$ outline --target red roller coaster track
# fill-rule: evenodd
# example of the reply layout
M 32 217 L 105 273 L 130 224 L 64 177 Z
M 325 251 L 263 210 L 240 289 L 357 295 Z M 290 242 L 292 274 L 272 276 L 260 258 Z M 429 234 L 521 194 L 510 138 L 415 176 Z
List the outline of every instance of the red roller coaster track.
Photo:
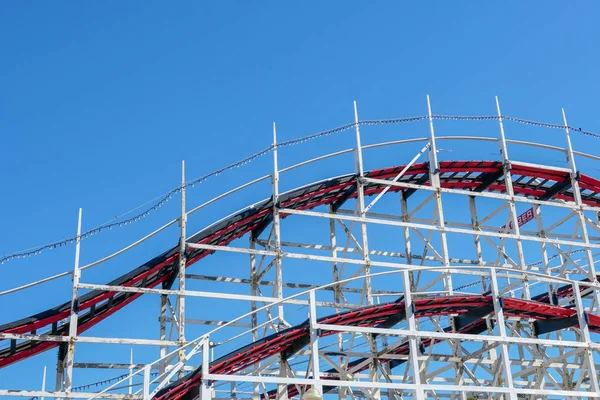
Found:
M 439 163 L 441 187 L 479 192 L 484 191 L 502 193 L 506 191 L 504 180 L 504 166 L 498 161 L 446 161 Z M 571 177 L 568 172 L 547 167 L 524 165 L 515 163 L 510 166 L 514 191 L 517 195 L 545 200 L 555 199 L 569 201 L 574 201 L 570 185 Z M 356 197 L 356 175 L 350 174 L 307 185 L 280 195 L 280 207 L 305 211 L 326 204 L 332 204 L 336 209 L 347 200 Z M 272 221 L 272 201 L 267 199 L 199 232 L 191 238 L 189 242 L 216 245 L 225 245 L 251 231 L 257 235 Z M 179 250 L 176 246 L 125 275 L 114 280 L 108 285 L 151 288 L 161 284 L 169 288 L 176 277 Z M 131 293 L 103 291 L 93 291 L 79 298 L 78 310 L 80 314 L 78 332 L 84 332 L 139 297 L 141 293 Z M 70 302 L 17 321 L 0 326 L 0 333 L 44 333 L 56 335 L 68 335 L 69 323 L 64 321 L 70 313 Z M 19 343 L 11 339 L 11 346 L 0 351 L 0 367 L 14 363 L 57 346 L 58 342 L 24 341 Z M 578 178 L 584 204 L 600 207 L 600 181 L 581 174 Z M 411 166 L 399 182 L 429 186 L 428 162 Z M 507 300 L 511 306 L 506 311 L 533 318 L 550 318 L 545 312 L 572 312 L 560 307 L 545 305 L 548 309 L 527 310 L 524 304 L 510 303 L 513 299 Z M 353 323 L 372 326 L 386 321 L 385 316 L 365 308 Z M 405 166 L 399 166 L 365 172 L 366 177 L 387 180 L 393 179 Z M 484 296 L 480 297 L 442 299 L 460 309 L 468 310 L 472 303 L 457 305 L 465 301 L 488 306 L 489 300 Z M 278 345 L 269 344 L 269 352 L 274 348 L 283 348 L 304 335 L 297 327 L 293 337 L 278 337 Z M 187 267 L 208 255 L 213 251 L 196 249 L 188 252 Z M 379 194 L 386 186 L 367 182 L 365 186 L 365 195 Z M 392 186 L 390 192 L 404 191 L 406 198 L 416 190 Z M 244 366 L 235 363 L 237 369 L 221 366 L 214 371 L 234 371 Z M 533 307 L 542 307 L 544 298 L 536 303 L 526 303 Z M 398 316 L 391 304 L 388 314 Z M 428 300 L 427 304 L 438 304 L 438 300 Z M 445 310 L 453 308 L 448 305 L 437 309 Z M 350 318 L 341 314 L 332 318 Z
M 232 374 L 276 354 L 283 354 L 288 357 L 308 344 L 310 334 L 308 321 L 274 334 L 237 350 L 210 363 L 210 374 Z M 487 329 L 485 318 L 493 313 L 493 298 L 489 296 L 449 296 L 419 299 L 414 302 L 416 318 L 450 315 L 458 316 L 465 326 L 454 326 L 455 332 L 467 334 L 478 334 Z M 506 317 L 524 318 L 538 322 L 551 321 L 553 325 L 543 325 L 543 332 L 579 326 L 575 309 L 548 304 L 548 296 L 541 295 L 532 300 L 528 300 L 506 297 L 500 299 Z M 393 326 L 405 318 L 405 303 L 400 299 L 393 302 L 363 308 L 325 317 L 318 320 L 320 324 L 357 326 L 362 327 Z M 155 398 L 157 400 L 181 398 L 187 394 L 197 394 L 197 385 L 203 375 L 200 367 L 198 369 L 160 391 Z M 589 330 L 593 332 L 600 332 L 600 316 L 586 312 Z M 355 372 L 359 372 L 369 367 L 369 363 L 363 358 L 349 364 L 348 368 Z M 409 351 L 408 341 L 388 354 L 407 355 Z M 424 348 L 437 343 L 442 339 L 425 339 L 420 343 Z M 557 292 L 561 297 L 573 292 L 570 285 L 562 288 Z M 298 395 L 297 386 L 290 386 L 287 391 L 290 396 Z M 381 359 L 385 362 L 390 362 L 394 367 L 405 361 Z M 325 330 L 319 333 L 321 337 L 337 333 Z M 445 331 L 451 331 L 450 327 Z

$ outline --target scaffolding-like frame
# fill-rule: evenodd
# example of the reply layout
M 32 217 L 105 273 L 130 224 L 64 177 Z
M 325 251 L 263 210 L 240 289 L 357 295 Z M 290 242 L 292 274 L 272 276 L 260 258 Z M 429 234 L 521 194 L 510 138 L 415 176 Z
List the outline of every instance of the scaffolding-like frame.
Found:
M 81 267 L 79 261 L 82 211 L 79 215 L 74 270 L 0 293 L 5 295 L 68 275 L 73 279 L 68 335 L 0 332 L 0 340 L 59 342 L 55 390 L 46 390 L 46 374 L 40 391 L 0 389 L 0 396 L 78 398 L 150 399 L 197 368 L 191 358 L 201 356 L 202 377 L 189 396 L 205 398 L 272 397 L 283 399 L 300 394 L 309 386 L 345 398 L 457 398 L 463 400 L 478 395 L 487 398 L 600 398 L 597 373 L 599 345 L 593 341 L 595 315 L 600 315 L 600 290 L 594 264 L 594 249 L 600 248 L 600 196 L 595 206 L 596 193 L 582 192 L 575 155 L 597 161 L 600 157 L 573 150 L 564 110 L 565 148 L 505 138 L 504 119 L 496 98 L 499 137 L 435 136 L 434 117 L 427 97 L 429 137 L 362 145 L 357 106 L 354 102 L 355 147 L 318 157 L 280 170 L 276 129 L 273 124 L 273 171 L 187 211 L 185 166 L 182 162 L 181 215 L 136 242 L 103 259 Z M 160 296 L 159 339 L 134 339 L 85 336 L 78 333 L 79 290 L 99 290 L 120 293 L 153 294 Z M 283 312 L 288 305 L 305 305 L 309 307 L 308 345 L 296 355 L 304 358 L 305 372 L 293 369 L 286 353 L 274 354 L 251 367 L 225 374 L 210 372 L 215 333 L 225 327 L 247 329 L 254 343 L 270 332 L 285 332 L 290 326 Z M 82 271 L 105 262 L 147 240 L 178 222 L 179 226 L 177 289 L 89 284 L 82 281 Z M 272 189 L 269 223 L 250 233 L 248 247 L 192 242 L 186 231 L 188 216 L 219 200 L 265 180 L 270 180 Z M 287 206 L 280 201 L 279 175 L 303 166 L 349 153 L 355 154 L 352 188 L 326 212 Z M 438 159 L 438 141 L 496 141 L 501 156 L 495 170 L 481 175 L 472 189 L 448 187 L 444 166 Z M 393 291 L 378 289 L 371 280 L 386 275 L 398 276 L 403 285 L 401 293 L 405 328 L 346 324 L 324 324 L 318 321 L 325 309 L 341 313 L 362 307 L 376 307 L 375 298 L 394 295 Z M 464 295 L 464 289 L 453 281 L 457 275 L 473 276 L 482 294 L 493 299 L 474 316 L 462 317 L 461 311 L 450 315 L 452 330 L 441 330 L 442 316 L 429 316 L 436 329 L 422 329 L 416 306 L 441 284 L 435 295 L 454 299 Z M 157 346 L 160 358 L 152 364 L 116 363 L 75 363 L 77 343 L 92 343 Z M 248 255 L 250 263 L 248 279 L 186 273 L 189 252 L 197 250 Z M 364 150 L 410 143 L 424 144 L 411 161 L 383 179 L 364 171 L 363 156 Z M 128 393 L 73 391 L 73 375 L 76 368 L 120 368 L 130 373 L 118 382 L 129 382 Z M 186 313 L 185 298 L 200 297 L 223 301 L 238 300 L 248 302 L 250 313 L 233 321 L 191 319 Z M 302 243 L 281 239 L 281 218 L 291 215 L 328 221 L 330 243 Z M 332 282 L 326 286 L 285 281 L 283 268 L 286 259 L 331 263 Z M 514 161 L 509 158 L 509 144 L 557 151 L 565 155 L 569 168 L 545 166 Z M 547 289 L 544 301 L 553 311 L 576 310 L 564 319 L 528 310 L 519 315 L 504 303 L 510 298 L 538 304 L 541 298 L 530 295 L 533 283 L 542 283 Z M 376 225 L 401 229 L 405 249 L 395 252 L 375 249 L 367 231 Z M 247 285 L 249 294 L 187 290 L 186 280 L 221 281 Z M 448 221 L 442 197 L 448 196 L 467 197 L 471 222 Z M 458 234 L 471 238 L 477 259 L 452 258 L 447 236 Z M 524 183 L 512 174 L 514 170 L 543 170 L 565 178 L 549 186 L 543 181 Z M 400 192 L 400 214 L 371 211 L 383 195 Z M 186 339 L 186 324 L 190 323 L 218 326 L 214 331 L 193 340 Z M 336 332 L 337 348 L 334 356 L 320 348 L 322 332 Z M 423 155 L 427 154 L 427 172 L 417 181 L 404 180 Z M 542 262 L 527 265 L 524 245 L 539 244 Z M 542 211 L 553 207 L 567 214 L 549 226 L 544 224 Z M 424 343 L 445 342 L 452 354 L 436 354 L 424 351 Z M 367 373 L 349 371 L 349 359 L 363 354 Z M 486 334 L 461 333 L 461 326 L 483 320 Z M 352 343 L 360 336 L 369 349 L 359 354 L 343 340 L 349 337 Z M 394 375 L 389 360 L 406 360 L 405 376 Z M 477 209 L 478 202 L 501 202 L 485 216 Z M 499 227 L 488 222 L 508 210 L 506 225 Z M 140 393 L 132 393 L 132 382 L 134 376 L 144 376 Z M 483 258 L 483 245 L 496 248 L 496 260 Z M 430 194 L 412 205 L 407 200 L 416 190 Z M 410 351 L 405 355 L 392 355 L 390 351 L 406 343 Z M 434 210 L 431 219 L 425 219 L 416 215 L 428 205 Z M 303 293 L 285 298 L 284 288 L 305 289 Z M 482 347 L 476 354 L 465 349 L 466 343 L 477 343 Z M 471 364 L 493 376 L 488 379 L 478 377 Z M 343 209 L 344 201 L 356 197 L 355 209 Z M 505 193 L 486 190 L 501 180 Z M 217 396 L 214 388 L 226 383 L 231 387 Z M 363 296 L 357 304 L 346 300 L 347 294 Z M 532 208 L 519 216 L 517 204 L 526 204 Z M 544 355 L 543 348 L 558 349 L 559 356 Z M 176 337 L 167 339 L 168 324 L 176 328 Z M 251 393 L 237 390 L 242 383 L 252 384 Z M 427 272 L 438 277 L 425 283 L 420 277 Z M 555 231 L 566 226 L 575 228 L 571 235 Z M 536 230 L 527 230 L 523 225 L 530 220 L 535 221 Z M 525 190 L 544 191 L 543 195 L 522 195 Z M 358 268 L 344 277 L 344 264 Z M 426 249 L 421 255 L 413 253 L 415 243 Z M 345 246 L 338 245 L 340 228 L 344 232 Z M 436 372 L 428 372 L 435 363 L 446 363 Z M 559 268 L 550 268 L 551 259 L 560 258 Z M 332 366 L 336 373 L 322 371 L 322 363 Z M 276 273 L 273 281 L 263 278 L 271 269 Z M 274 290 L 271 296 L 261 293 L 264 287 Z M 572 201 L 557 197 L 569 192 Z M 507 250 L 508 242 L 515 245 L 514 253 Z M 373 273 L 372 268 L 382 268 L 390 271 Z M 455 371 L 453 380 L 446 376 L 448 370 Z M 361 280 L 362 289 L 349 284 Z M 556 377 L 545 369 L 558 370 Z M 573 256 L 578 253 L 585 255 L 581 260 Z M 266 316 L 261 324 L 258 315 Z

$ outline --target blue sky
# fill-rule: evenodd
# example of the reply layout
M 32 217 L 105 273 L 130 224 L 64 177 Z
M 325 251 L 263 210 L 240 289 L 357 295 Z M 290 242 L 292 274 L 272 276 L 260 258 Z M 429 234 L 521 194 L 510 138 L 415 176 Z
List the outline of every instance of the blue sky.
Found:
M 570 124 L 600 132 L 597 109 L 599 86 L 597 69 L 598 3 L 589 2 L 441 2 L 420 3 L 335 1 L 291 4 L 279 2 L 187 2 L 181 3 L 108 1 L 80 3 L 5 3 L 0 6 L 0 142 L 3 195 L 0 201 L 0 253 L 10 253 L 74 234 L 78 207 L 84 207 L 84 229 L 98 225 L 178 185 L 181 159 L 186 159 L 188 177 L 197 177 L 270 145 L 272 121 L 277 121 L 279 140 L 288 140 L 351 122 L 353 99 L 358 101 L 361 118 L 369 119 L 426 114 L 425 94 L 431 94 L 435 114 L 494 114 L 494 95 L 500 96 L 504 114 L 561 123 L 560 108 L 565 106 Z M 1 265 L 6 271 L 1 290 L 72 267 L 73 249 Z M 83 246 L 82 262 L 89 262 L 118 248 L 176 215 L 177 205 L 172 203 L 162 214 Z M 68 281 L 55 293 L 51 287 L 37 292 L 36 301 L 24 295 L 13 300 L 0 298 L 0 324 L 67 300 Z M 270 170 L 269 158 L 228 178 L 218 179 L 190 194 L 192 206 L 213 195 Z M 53 356 L 47 355 L 0 372 L 0 385 L 36 387 L 38 380 L 22 373 L 25 367 L 41 372 L 41 365 L 52 365 Z M 196 229 L 242 206 L 269 196 L 267 186 L 225 206 L 222 215 L 205 215 L 191 223 Z M 127 256 L 133 267 L 167 248 L 177 236 L 174 229 L 154 245 Z M 92 280 L 101 283 L 131 268 L 114 264 L 111 270 L 91 273 Z M 300 151 L 289 151 L 290 160 L 306 159 L 305 154 L 323 154 L 321 144 L 309 144 Z M 303 183 L 350 170 L 312 171 Z M 582 148 L 593 148 L 597 142 L 577 136 L 573 141 Z M 401 163 L 410 159 L 414 153 L 393 155 Z M 491 124 L 486 135 L 496 135 L 497 127 Z M 281 184 L 288 189 L 298 185 L 290 180 Z M 563 145 L 561 135 L 547 140 Z M 427 134 L 426 125 L 418 125 L 421 135 Z M 334 138 L 319 143 L 336 146 Z M 535 133 L 522 133 L 535 142 Z M 515 128 L 513 138 L 522 132 Z

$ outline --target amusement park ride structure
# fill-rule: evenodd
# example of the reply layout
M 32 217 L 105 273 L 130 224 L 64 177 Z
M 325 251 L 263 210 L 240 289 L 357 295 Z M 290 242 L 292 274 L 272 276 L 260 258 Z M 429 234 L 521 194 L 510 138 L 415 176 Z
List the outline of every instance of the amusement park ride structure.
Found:
M 427 116 L 392 120 L 360 121 L 354 104 L 354 123 L 315 136 L 353 130 L 355 146 L 280 169 L 277 151 L 286 143 L 278 143 L 274 124 L 272 147 L 254 157 L 270 153 L 273 157 L 273 171 L 190 209 L 186 206 L 186 181 L 182 163 L 181 215 L 153 232 L 113 254 L 88 265 L 80 266 L 81 210 L 79 216 L 74 270 L 0 292 L 3 297 L 64 277 L 72 277 L 72 300 L 45 312 L 0 326 L 0 368 L 18 368 L 18 362 L 51 349 L 58 349 L 55 386 L 50 390 L 45 378 L 41 390 L 9 389 L 1 378 L 0 396 L 27 398 L 204 399 L 285 399 L 296 397 L 313 400 L 325 397 L 381 399 L 507 399 L 600 398 L 598 372 L 600 321 L 600 287 L 595 269 L 596 252 L 600 249 L 600 182 L 577 169 L 575 157 L 597 162 L 600 157 L 573 150 L 570 132 L 591 133 L 569 127 L 563 111 L 563 125 L 539 123 L 501 115 L 498 99 L 496 116 L 468 117 L 433 115 L 428 97 Z M 104 285 L 85 283 L 81 272 L 117 257 L 178 223 L 180 243 L 130 272 Z M 86 336 L 86 331 L 144 295 L 157 297 L 158 339 Z M 201 209 L 219 207 L 220 201 L 270 179 L 271 196 L 188 236 L 188 218 Z M 280 191 L 280 174 L 346 155 L 354 155 L 353 171 L 287 191 Z M 154 363 L 76 362 L 79 347 L 92 344 L 128 349 L 128 345 L 157 349 Z M 429 136 L 363 145 L 360 130 L 362 126 L 416 121 L 429 122 Z M 507 121 L 563 130 L 565 147 L 507 139 L 503 126 Z M 499 136 L 435 136 L 434 120 L 497 120 Z M 439 142 L 497 144 L 498 159 L 480 161 L 439 160 Z M 411 145 L 420 147 L 407 164 L 367 170 L 363 159 L 370 150 Z M 510 160 L 509 149 L 517 146 L 565 155 L 567 168 Z M 78 369 L 94 369 L 114 377 L 93 385 L 74 380 Z M 215 320 L 205 308 L 188 307 L 195 300 L 205 300 L 221 319 Z M 247 276 L 230 276 L 228 264 L 246 265 Z M 219 268 L 204 265 L 215 254 L 225 256 Z M 190 336 L 191 327 L 205 329 L 201 334 Z M 299 228 L 281 233 L 287 223 Z M 203 266 L 201 275 L 188 267 Z M 116 371 L 127 372 L 114 378 Z

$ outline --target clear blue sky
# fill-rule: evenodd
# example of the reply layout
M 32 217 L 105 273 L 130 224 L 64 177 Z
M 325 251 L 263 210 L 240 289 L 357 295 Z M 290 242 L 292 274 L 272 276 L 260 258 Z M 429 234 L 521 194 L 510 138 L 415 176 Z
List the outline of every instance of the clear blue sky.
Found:
M 74 234 L 78 206 L 84 209 L 84 228 L 91 228 L 170 189 L 178 183 L 181 159 L 186 159 L 188 178 L 199 176 L 269 145 L 272 121 L 277 121 L 280 140 L 288 140 L 352 121 L 352 100 L 358 100 L 362 119 L 420 115 L 426 113 L 425 94 L 431 94 L 435 113 L 494 114 L 493 95 L 500 96 L 505 114 L 560 123 L 560 107 L 566 107 L 570 124 L 600 132 L 597 108 L 599 88 L 597 40 L 600 36 L 597 19 L 600 8 L 596 2 L 432 2 L 428 5 L 378 1 L 366 3 L 334 1 L 296 4 L 277 2 L 123 2 L 3 3 L 0 7 L 0 165 L 3 193 L 0 203 L 0 253 L 9 253 Z M 71 268 L 73 256 L 71 249 L 26 261 L 17 261 L 1 266 L 5 271 L 0 290 Z M 24 297 L 0 298 L 0 324 L 68 300 L 68 281 L 59 292 L 37 291 L 36 302 Z M 173 217 L 176 207 L 126 231 L 110 233 L 116 240 L 83 246 L 82 261 L 87 263 Z M 37 387 L 39 379 L 22 372 L 27 368 L 41 375 L 41 365 L 54 363 L 54 352 L 0 372 L 0 387 Z M 153 247 L 129 256 L 133 266 L 162 251 L 174 241 L 175 233 Z M 127 264 L 92 276 L 99 284 L 131 268 Z M 264 191 L 232 205 L 226 212 L 269 195 Z M 211 194 L 230 188 L 228 180 L 213 181 Z M 259 175 L 258 169 L 238 174 L 240 181 Z M 199 227 L 223 215 L 210 215 L 195 223 Z M 191 205 L 197 205 L 204 197 L 197 191 Z M 582 146 L 596 146 L 590 140 Z

